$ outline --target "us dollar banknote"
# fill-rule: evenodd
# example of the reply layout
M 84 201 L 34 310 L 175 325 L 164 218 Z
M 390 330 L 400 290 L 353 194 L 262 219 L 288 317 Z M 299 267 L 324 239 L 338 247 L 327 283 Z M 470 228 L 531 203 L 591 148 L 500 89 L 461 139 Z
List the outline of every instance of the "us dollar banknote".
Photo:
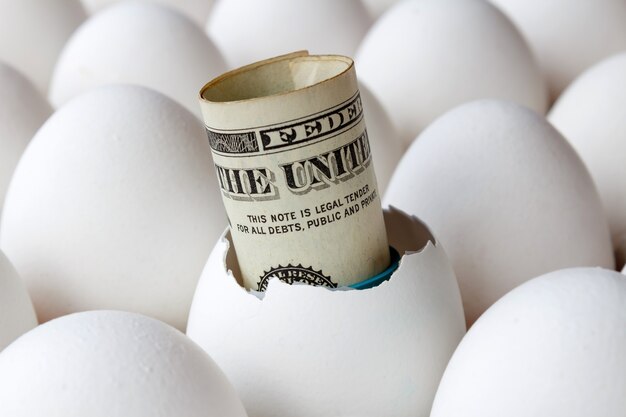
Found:
M 204 85 L 200 93 L 200 102 L 223 201 L 229 219 L 233 244 L 245 288 L 263 291 L 273 277 L 286 282 L 334 287 L 352 285 L 377 274 L 389 267 L 390 257 L 381 204 L 353 61 L 348 57 L 328 55 L 314 56 L 303 51 L 252 64 L 225 74 Z

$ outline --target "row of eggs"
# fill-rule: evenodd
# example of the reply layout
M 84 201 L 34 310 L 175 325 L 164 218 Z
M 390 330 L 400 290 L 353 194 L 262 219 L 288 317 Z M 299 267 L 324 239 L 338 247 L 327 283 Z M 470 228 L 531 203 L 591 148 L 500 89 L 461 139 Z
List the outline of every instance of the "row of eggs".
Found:
M 624 373 L 626 369 L 626 311 L 626 278 L 617 272 L 596 268 L 564 269 L 535 278 L 508 293 L 486 311 L 467 333 L 456 278 L 443 249 L 420 221 L 392 208 L 385 213 L 391 244 L 405 253 L 402 264 L 391 280 L 372 289 L 334 292 L 325 288 L 289 285 L 273 280 L 263 299 L 244 291 L 227 269 L 234 261 L 228 235 L 219 241 L 210 256 L 199 283 L 189 317 L 188 338 L 162 322 L 134 313 L 95 311 L 65 315 L 29 331 L 0 353 L 0 413 L 15 416 L 170 416 L 174 415 L 235 417 L 252 416 L 409 416 L 514 416 L 621 416 L 626 408 Z M 1 260 L 1 272 L 15 284 L 20 280 L 8 262 Z
M 371 82 L 383 82 L 377 68 L 387 65 L 387 57 L 395 63 L 389 71 L 412 73 L 416 81 L 411 87 L 426 87 L 427 91 L 445 99 L 444 93 L 454 93 L 448 100 L 459 99 L 466 94 L 484 96 L 490 93 L 502 98 L 510 97 L 540 110 L 546 107 L 541 84 L 547 84 L 551 101 L 585 69 L 604 58 L 626 48 L 626 7 L 621 0 L 602 0 L 572 4 L 566 0 L 540 1 L 492 0 L 511 20 L 484 1 L 451 0 L 439 1 L 358 0 L 308 2 L 284 0 L 204 0 L 153 0 L 140 6 L 125 0 L 71 0 L 5 2 L 0 4 L 0 58 L 22 71 L 46 94 L 52 77 L 51 96 L 52 102 L 63 101 L 86 83 L 121 81 L 142 81 L 150 84 L 152 80 L 133 80 L 137 69 L 153 67 L 143 76 L 171 77 L 170 82 L 180 82 L 179 76 L 191 77 L 199 70 L 194 66 L 212 61 L 204 69 L 206 76 L 219 71 L 225 60 L 232 67 L 298 49 L 309 49 L 315 53 L 357 54 Z M 537 60 L 535 64 L 525 43 L 511 21 L 524 36 Z M 438 79 L 443 90 L 428 88 L 432 79 Z M 438 109 L 437 98 L 427 110 L 425 117 Z M 167 65 L 178 59 L 182 66 L 174 71 Z M 198 35 L 198 28 L 205 28 L 210 40 Z M 72 74 L 80 76 L 73 86 L 68 80 Z M 177 47 L 173 46 L 168 34 L 176 34 Z M 388 97 L 398 94 L 396 86 Z M 382 19 L 375 19 L 391 7 Z M 85 9 L 94 15 L 88 20 Z M 163 88 L 166 83 L 158 82 L 157 87 Z M 214 43 L 222 53 L 215 53 Z M 456 48 L 452 56 L 446 52 Z M 106 72 L 109 64 L 114 71 Z
M 184 329 L 195 286 L 207 256 L 225 224 L 201 123 L 182 107 L 158 93 L 135 87 L 107 87 L 81 95 L 82 90 L 105 81 L 78 84 L 102 67 L 122 81 L 147 84 L 196 111 L 195 92 L 212 75 L 206 66 L 191 95 L 163 89 L 193 77 L 175 72 L 195 65 L 166 66 L 185 56 L 201 59 L 214 56 L 192 46 L 209 44 L 182 17 L 167 9 L 131 2 L 97 14 L 73 35 L 57 66 L 53 80 L 67 55 L 68 84 L 58 88 L 80 96 L 60 108 L 36 135 L 15 174 L 0 226 L 0 245 L 25 280 L 41 322 L 76 311 L 102 308 L 138 311 Z M 380 187 L 388 189 L 384 202 L 421 216 L 441 240 L 458 278 L 469 324 L 503 294 L 532 277 L 558 268 L 594 264 L 613 269 L 611 241 L 600 202 L 586 169 L 562 136 L 536 113 L 503 101 L 482 101 L 455 108 L 431 124 L 437 113 L 403 126 L 406 109 L 437 109 L 411 100 L 434 100 L 439 114 L 475 96 L 465 90 L 476 85 L 481 95 L 512 99 L 543 113 L 536 74 L 518 34 L 492 6 L 469 2 L 461 7 L 425 1 L 399 4 L 375 25 L 362 45 L 374 44 L 368 77 L 366 45 L 357 54 L 357 72 L 378 98 L 363 88 L 367 120 Z M 250 415 L 286 415 L 295 408 L 305 415 L 427 414 L 444 367 L 463 334 L 463 314 L 454 286 L 444 289 L 421 282 L 409 292 L 396 274 L 396 289 L 382 286 L 377 296 L 382 311 L 358 310 L 366 323 L 354 324 L 356 304 L 340 301 L 347 321 L 328 327 L 340 307 L 331 303 L 332 316 L 318 318 L 316 304 L 305 305 L 293 292 L 302 291 L 316 302 L 329 295 L 313 288 L 291 290 L 277 284 L 264 302 L 275 300 L 280 304 L 262 309 L 256 300 L 229 298 L 220 301 L 212 290 L 200 290 L 223 264 L 210 260 L 199 285 L 187 333 L 209 351 L 233 382 Z M 623 413 L 624 405 L 611 399 L 625 387 L 617 378 L 624 373 L 624 358 L 605 349 L 624 350 L 623 283 L 607 270 L 577 270 L 530 282 L 496 304 L 470 331 L 447 370 L 433 415 L 455 415 L 452 405 L 486 416 L 486 408 L 471 400 L 503 394 L 497 387 L 549 352 L 555 354 L 529 368 L 512 393 L 530 392 L 528 385 L 542 378 L 557 383 L 553 375 L 568 370 L 583 378 L 612 381 L 612 391 L 561 391 L 573 408 L 560 408 L 561 415 L 589 415 L 589 407 Z M 549 117 L 584 159 L 600 191 L 617 246 L 624 230 L 624 172 L 618 161 L 624 96 L 624 56 L 619 54 L 584 73 L 555 105 Z M 25 373 L 26 356 L 47 357 L 33 348 L 58 344 L 62 356 L 74 357 L 77 349 L 65 336 L 83 328 L 84 353 L 114 337 L 92 338 L 108 325 L 123 336 L 125 327 L 164 327 L 129 314 L 93 313 L 58 319 L 31 332 L 0 356 L 4 376 L 24 373 L 20 383 L 2 381 L 7 415 L 41 415 L 41 409 L 16 411 L 10 408 L 35 378 L 44 381 L 38 389 L 60 407 L 63 416 L 80 395 L 69 389 L 65 403 L 47 383 L 50 376 L 68 374 L 36 363 Z M 464 9 L 482 24 L 471 32 L 480 40 L 481 30 L 503 43 L 452 63 L 434 47 L 418 57 L 390 47 L 384 31 L 400 27 L 398 19 L 451 14 Z M 160 371 L 141 358 L 171 357 L 171 349 L 194 350 L 168 330 L 148 330 L 145 343 L 169 348 L 159 354 L 140 350 L 119 364 L 129 369 L 141 364 L 140 373 L 124 374 L 132 385 L 151 377 L 157 394 L 189 399 L 183 393 L 204 387 L 172 378 L 179 390 L 162 386 L 172 368 L 187 376 L 207 367 L 193 361 L 179 368 L 174 364 Z M 0 128 L 12 129 L 4 138 L 31 137 L 53 110 L 24 77 L 7 66 L 1 66 L 9 111 Z M 1 304 L 0 327 L 6 330 L 5 344 L 37 323 L 26 293 L 12 267 L 4 267 L 7 301 Z M 591 357 L 610 358 L 599 366 L 578 350 L 557 361 L 562 344 L 588 346 L 595 336 Z M 262 17 L 263 8 L 239 8 L 226 24 L 245 42 L 243 9 Z M 449 19 L 441 17 L 423 34 L 406 34 L 415 24 L 392 36 L 396 42 L 416 36 L 430 41 Z M 529 100 L 488 89 L 479 79 L 509 88 L 503 81 L 528 87 L 518 91 L 536 97 Z M 135 396 L 144 415 L 167 413 L 167 408 L 148 394 Z M 115 39 L 112 32 L 132 31 L 140 19 L 153 20 L 158 31 L 143 27 L 144 40 L 133 46 L 131 32 Z M 519 66 L 465 67 L 464 62 L 495 62 L 504 47 Z M 418 276 L 450 283 L 444 260 L 440 260 Z M 148 51 L 148 63 L 135 79 L 125 79 L 124 70 L 134 68 L 138 49 Z M 67 53 L 76 42 L 78 58 L 96 59 L 108 49 L 126 52 L 90 66 Z M 87 354 L 72 371 L 86 378 L 93 373 L 95 356 Z M 162 52 L 173 32 L 183 37 L 181 56 Z M 473 38 L 461 31 L 441 45 L 442 52 Z M 307 311 L 313 322 L 285 321 L 284 311 Z M 119 396 L 122 374 L 105 373 L 113 396 Z M 20 154 L 26 143 L 2 145 L 1 157 Z M 406 143 L 428 124 L 391 177 Z M 199 415 L 197 411 L 162 397 L 178 414 Z M 122 356 L 142 339 L 142 333 L 120 342 Z M 384 308 L 400 300 L 407 302 L 386 320 L 367 319 L 390 314 Z M 550 313 L 577 318 L 569 334 L 558 330 L 565 320 Z M 524 413 L 547 403 L 517 398 Z M 513 334 L 496 347 L 489 343 L 506 328 Z M 386 98 L 388 77 L 403 89 Z M 83 36 L 100 21 L 110 32 Z M 297 23 L 328 21 L 309 12 Z M 546 342 L 524 356 L 524 349 L 533 339 Z M 233 316 L 231 301 L 251 304 Z M 489 27 L 507 28 L 508 36 L 494 36 Z M 210 371 L 214 387 L 224 385 L 217 371 Z M 224 242 L 220 241 L 212 258 L 223 259 Z M 210 19 L 234 2 L 220 1 Z M 368 402 L 363 400 L 363 390 L 381 391 Z M 284 27 L 272 22 L 254 36 Z M 313 52 L 352 52 L 320 47 L 309 46 Z M 426 71 L 417 71 L 416 63 L 439 63 Z M 420 268 L 405 261 L 405 272 L 416 275 Z M 569 288 L 569 276 L 582 276 L 580 285 Z M 98 391 L 81 379 L 82 394 Z M 619 8 L 593 8 L 619 17 Z M 308 345 L 309 362 L 295 354 Z M 101 355 L 100 363 L 112 364 L 118 357 Z M 488 368 L 481 360 L 510 365 Z M 101 40 L 121 39 L 114 49 Z M 210 403 L 189 402 L 205 409 L 221 402 Z M 235 406 L 219 415 L 240 415 Z M 457 17 L 455 27 L 475 20 Z M 230 394 L 221 396 L 226 403 L 237 403 Z M 399 73 L 392 73 L 388 62 L 396 62 Z M 597 323 L 608 323 L 597 338 Z M 318 365 L 325 362 L 334 366 L 321 372 Z M 519 319 L 528 317 L 526 327 L 518 327 Z M 387 349 L 396 359 L 380 356 Z M 84 404 L 98 404 L 88 395 Z M 425 81 L 408 81 L 422 75 Z M 332 395 L 340 399 L 320 401 Z
M 588 70 L 602 59 L 626 50 L 626 7 L 621 0 L 608 0 L 570 5 L 493 0 L 512 20 L 488 2 L 477 0 L 416 0 L 399 2 L 373 24 L 373 16 L 395 2 L 354 0 L 337 2 L 222 0 L 215 3 L 205 0 L 161 1 L 179 11 L 148 1 L 85 1 L 84 6 L 94 14 L 86 20 L 84 8 L 77 0 L 33 1 L 7 5 L 0 17 L 0 60 L 26 75 L 56 108 L 82 92 L 106 83 L 132 83 L 152 88 L 174 99 L 198 116 L 197 87 L 229 68 L 281 53 L 307 48 L 314 53 L 340 53 L 356 57 L 358 77 L 374 98 L 389 118 L 383 134 L 387 140 L 376 167 L 383 189 L 404 150 L 425 127 L 441 114 L 464 102 L 482 98 L 497 98 L 517 102 L 543 114 L 569 83 L 586 70 L 550 112 L 549 119 L 578 151 L 596 182 L 608 215 L 614 245 L 624 244 L 626 200 L 623 196 L 625 169 L 619 160 L 623 122 L 623 59 L 618 58 Z M 0 176 L 0 192 L 3 196 L 18 156 L 51 110 L 41 96 L 12 85 L 25 83 L 5 74 L 3 85 L 10 85 L 13 109 L 2 117 L 24 119 L 14 123 L 21 131 L 7 134 Z M 33 108 L 31 117 L 19 109 Z M 206 22 L 206 34 L 199 26 Z M 2 66 L 3 74 L 11 70 Z

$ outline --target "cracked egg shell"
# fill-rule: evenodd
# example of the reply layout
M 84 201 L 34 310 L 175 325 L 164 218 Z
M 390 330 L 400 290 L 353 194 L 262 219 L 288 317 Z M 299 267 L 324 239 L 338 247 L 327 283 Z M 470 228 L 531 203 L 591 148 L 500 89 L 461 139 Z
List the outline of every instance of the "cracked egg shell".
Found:
M 276 416 L 325 417 L 331 415 L 383 415 L 387 416 L 428 415 L 438 383 L 451 354 L 466 330 L 458 287 L 453 271 L 443 250 L 423 224 L 415 218 L 392 208 L 384 213 L 390 244 L 403 254 L 399 268 L 388 281 L 367 290 L 338 290 L 302 285 L 289 285 L 275 279 L 271 281 L 262 299 L 246 291 L 237 281 L 236 256 L 230 245 L 228 230 L 213 250 L 198 285 L 190 313 L 187 334 L 211 355 L 234 385 L 251 417 Z
M 586 417 L 590 416 L 621 417 L 626 414 L 626 277 L 614 271 L 598 268 L 574 268 L 552 272 L 529 281 L 511 291 L 494 304 L 470 329 L 456 350 L 443 376 L 430 417 Z
M 42 325 L 25 334 L 0 353 L 0 415 L 16 417 L 154 417 L 246 417 L 246 413 L 236 393 L 219 368 L 203 350 L 177 330 L 159 321 L 138 314 L 116 311 L 93 311 L 68 315 Z
M 19 336 L 37 326 L 37 320 L 33 306 L 25 286 L 17 272 L 4 254 L 0 250 L 0 352 L 14 340 Z

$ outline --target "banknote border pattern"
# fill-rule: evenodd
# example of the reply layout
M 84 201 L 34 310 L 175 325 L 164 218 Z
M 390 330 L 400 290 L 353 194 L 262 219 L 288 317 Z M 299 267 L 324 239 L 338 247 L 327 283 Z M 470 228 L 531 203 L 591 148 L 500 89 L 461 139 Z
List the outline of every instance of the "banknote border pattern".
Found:
M 205 128 L 211 149 L 218 154 L 231 155 L 242 155 L 255 154 L 261 151 L 277 151 L 290 146 L 301 146 L 336 134 L 340 131 L 348 130 L 362 119 L 363 111 L 361 99 L 358 90 L 351 98 L 338 105 L 309 116 L 272 125 L 262 126 L 252 129 L 231 131 L 217 129 L 207 126 Z M 350 113 L 350 118 L 345 124 L 331 125 L 331 129 L 315 135 L 320 120 L 330 118 L 354 107 L 356 111 Z M 279 145 L 273 145 L 269 142 L 269 134 L 277 132 L 285 138 L 284 143 Z M 288 138 L 298 128 L 304 128 L 307 137 L 296 141 Z

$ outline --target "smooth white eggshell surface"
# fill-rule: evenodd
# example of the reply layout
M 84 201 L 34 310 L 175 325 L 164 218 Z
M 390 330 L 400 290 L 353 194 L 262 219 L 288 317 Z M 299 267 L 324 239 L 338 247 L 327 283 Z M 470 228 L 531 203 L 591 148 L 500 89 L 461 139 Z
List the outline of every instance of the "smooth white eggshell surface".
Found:
M 390 244 L 404 254 L 400 267 L 389 280 L 374 288 L 365 290 L 332 291 L 325 288 L 300 285 L 289 285 L 277 280 L 271 281 L 261 300 L 239 285 L 231 272 L 226 273 L 225 260 L 230 269 L 237 265 L 227 234 L 215 247 L 202 274 L 191 308 L 187 333 L 211 355 L 233 383 L 251 417 L 274 416 L 324 417 L 333 415 L 410 416 L 428 416 L 436 388 L 450 356 L 466 329 L 456 278 L 444 252 L 423 224 L 393 208 L 385 217 Z
M 378 187 L 382 196 L 397 166 L 405 151 L 405 145 L 388 115 L 386 111 L 382 106 L 379 101 L 369 90 L 366 86 L 362 85 L 359 87 L 364 111 L 364 118 L 368 134 L 369 141 L 373 157 L 373 161 Z
M 0 0 L 0 60 L 5 61 L 27 76 L 37 87 L 42 94 L 47 94 L 49 81 L 58 56 L 67 40 L 73 32 L 86 18 L 85 12 L 79 0 Z
M 548 84 L 551 96 L 553 100 L 584 70 L 606 57 L 626 49 L 626 3 L 622 0 L 596 0 L 590 1 L 546 0 L 490 0 L 508 15 L 521 31 L 529 43 L 541 67 Z
M 587 70 L 568 87 L 551 110 L 548 117 L 553 124 L 573 146 L 586 164 L 596 184 L 603 202 L 614 242 L 617 246 L 620 240 L 626 238 L 626 163 L 624 159 L 626 152 L 626 52 L 607 59 Z
M 37 326 L 37 321 L 34 309 L 25 286 L 23 282 L 14 268 L 4 254 L 0 250 L 0 352 L 15 339 L 26 332 Z
M 577 268 L 556 271 L 532 280 L 513 290 L 490 308 L 471 328 L 455 352 L 445 372 L 438 390 L 431 417 L 529 417 L 586 417 L 591 416 L 622 417 L 626 410 L 626 277 L 619 273 L 598 268 Z
M 494 7 L 484 1 L 450 0 L 409 0 L 396 5 L 375 23 L 360 46 L 356 58 L 359 79 L 380 99 L 404 139 L 408 144 L 435 118 L 455 106 L 474 99 L 495 98 L 516 101 L 541 113 L 546 111 L 547 94 L 542 75 L 525 41 L 510 21 Z
M 74 34 L 65 47 L 55 68 L 50 90 L 50 99 L 53 105 L 58 107 L 71 98 L 89 89 L 103 84 L 120 83 L 136 84 L 152 88 L 174 99 L 199 116 L 200 112 L 197 97 L 200 87 L 227 68 L 220 53 L 199 27 L 183 15 L 170 8 L 152 2 L 124 1 L 110 7 L 88 19 Z
M 199 347 L 177 330 L 159 321 L 136 314 L 114 311 L 95 311 L 69 315 L 42 325 L 21 337 L 0 354 L 0 415 L 18 417 L 169 417 L 174 416 L 197 417 L 245 417 L 246 413 L 232 386 L 211 358 Z
M 449 255 L 459 281 L 468 323 L 472 323 L 493 303 L 508 291 L 531 278 L 558 269 L 576 266 L 599 266 L 615 268 L 609 231 L 598 194 L 588 172 L 575 152 L 567 142 L 542 116 L 514 103 L 494 100 L 482 100 L 459 106 L 439 118 L 420 135 L 404 156 L 389 185 L 383 204 L 390 204 L 422 218 L 432 229 Z
M 7 195 L 0 230 L 0 245 L 27 284 L 40 320 L 45 321 L 72 312 L 95 309 L 115 309 L 135 311 L 158 318 L 180 328 L 184 328 L 196 283 L 213 245 L 226 223 L 207 140 L 202 123 L 181 106 L 159 93 L 138 86 L 107 86 L 82 95 L 56 112 L 36 134 L 17 168 Z
M 207 32 L 223 53 L 230 67 L 238 67 L 263 59 L 299 50 L 308 50 L 313 54 L 337 54 L 353 56 L 360 42 L 371 24 L 371 19 L 367 10 L 360 0 L 312 0 L 221 0 L 216 3 L 209 17 L 206 27 Z
M 199 25 L 203 27 L 209 15 L 214 0 L 151 0 L 175 9 L 183 13 L 188 17 L 193 20 Z M 121 1 L 119 0 L 81 0 L 83 4 L 89 13 L 93 14 L 108 6 Z
M 398 2 L 403 0 L 362 0 L 366 7 L 370 13 L 370 15 L 376 19 L 382 15 L 386 11 L 391 7 Z
M 14 170 L 24 150 L 35 133 L 52 112 L 50 105 L 32 83 L 12 67 L 0 61 L 0 193 L 0 213 L 1 213 L 7 188 Z

